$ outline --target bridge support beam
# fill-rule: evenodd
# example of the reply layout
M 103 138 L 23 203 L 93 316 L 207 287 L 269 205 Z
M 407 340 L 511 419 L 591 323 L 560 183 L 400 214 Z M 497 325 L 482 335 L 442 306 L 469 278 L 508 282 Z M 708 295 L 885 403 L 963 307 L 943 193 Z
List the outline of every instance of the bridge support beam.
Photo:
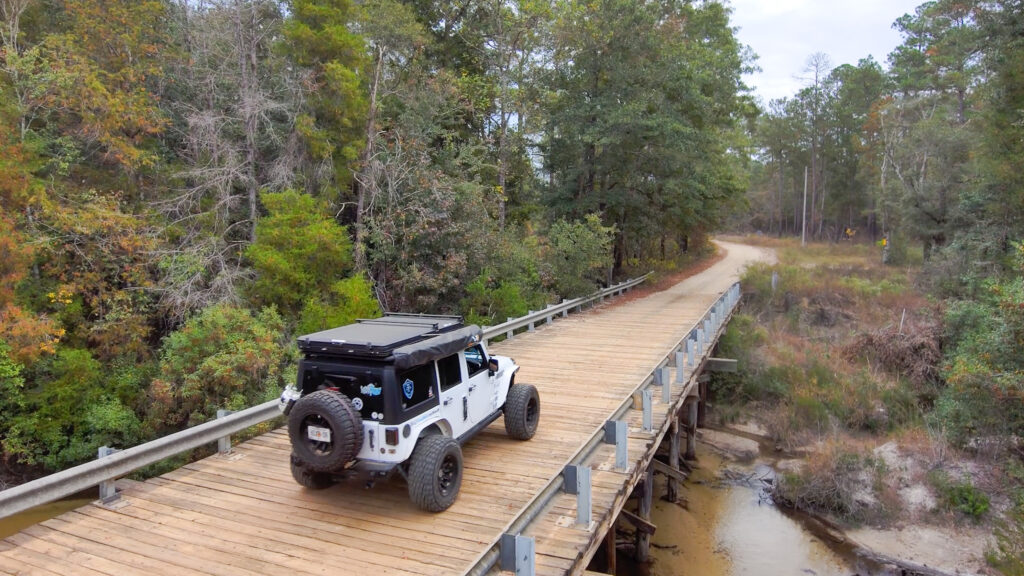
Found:
M 643 520 L 649 523 L 653 501 L 653 466 L 649 466 L 646 471 L 643 479 L 638 487 L 640 491 L 638 495 L 638 509 L 637 516 Z M 645 563 L 649 561 L 650 542 L 651 534 L 637 527 L 636 534 L 636 558 L 637 562 Z
M 687 441 L 684 458 L 691 461 L 696 459 L 696 438 L 698 403 L 697 398 L 689 397 L 685 404 L 686 411 L 685 424 L 685 428 L 687 436 Z
M 669 435 L 670 439 L 669 456 L 669 467 L 676 471 L 679 471 L 679 459 L 680 439 L 679 422 L 678 417 L 674 417 L 670 426 Z M 673 476 L 668 476 L 666 497 L 669 502 L 676 502 L 678 499 L 678 480 Z

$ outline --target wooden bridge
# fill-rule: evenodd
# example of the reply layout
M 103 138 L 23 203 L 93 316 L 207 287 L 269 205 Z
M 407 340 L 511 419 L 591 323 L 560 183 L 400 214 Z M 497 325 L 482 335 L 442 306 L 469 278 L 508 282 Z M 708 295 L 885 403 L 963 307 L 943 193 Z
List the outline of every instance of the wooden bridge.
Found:
M 739 295 L 733 284 L 748 253 L 728 255 L 710 270 L 668 290 L 640 298 L 615 301 L 491 346 L 496 353 L 513 357 L 522 368 L 517 381 L 535 383 L 541 394 L 542 414 L 537 436 L 525 443 L 507 438 L 500 420 L 464 446 L 465 473 L 458 501 L 440 515 L 420 511 L 409 501 L 404 483 L 397 479 L 368 488 L 349 482 L 320 492 L 303 489 L 290 478 L 288 433 L 282 428 L 235 447 L 231 452 L 210 457 L 145 482 L 119 481 L 120 498 L 111 505 L 90 505 L 33 526 L 0 542 L 0 574 L 93 575 L 171 574 L 238 576 L 329 574 L 426 575 L 498 573 L 504 568 L 527 574 L 581 574 L 604 545 L 614 566 L 614 526 L 621 516 L 637 527 L 639 553 L 645 550 L 655 468 L 674 478 L 672 457 L 667 466 L 651 461 L 665 436 L 677 455 L 681 432 L 694 425 L 700 375 Z

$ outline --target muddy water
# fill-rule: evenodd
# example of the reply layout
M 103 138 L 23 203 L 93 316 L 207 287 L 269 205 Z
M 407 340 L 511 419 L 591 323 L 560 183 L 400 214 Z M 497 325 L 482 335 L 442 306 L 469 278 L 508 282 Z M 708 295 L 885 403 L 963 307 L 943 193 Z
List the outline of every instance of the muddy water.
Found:
M 800 522 L 782 513 L 765 494 L 762 479 L 771 477 L 771 469 L 763 464 L 741 465 L 725 461 L 709 447 L 698 443 L 698 466 L 680 493 L 686 501 L 678 505 L 657 499 L 651 519 L 658 528 L 652 540 L 651 556 L 654 561 L 647 567 L 620 565 L 619 574 L 665 576 L 701 576 L 794 575 L 841 576 L 872 574 L 872 570 L 859 564 L 855 557 L 833 548 L 803 528 Z M 664 494 L 663 479 L 658 475 L 661 480 L 656 494 Z
M 33 525 L 64 513 L 81 507 L 95 501 L 95 497 L 91 498 L 81 498 L 77 497 L 45 504 L 0 520 L 0 539 L 5 538 Z

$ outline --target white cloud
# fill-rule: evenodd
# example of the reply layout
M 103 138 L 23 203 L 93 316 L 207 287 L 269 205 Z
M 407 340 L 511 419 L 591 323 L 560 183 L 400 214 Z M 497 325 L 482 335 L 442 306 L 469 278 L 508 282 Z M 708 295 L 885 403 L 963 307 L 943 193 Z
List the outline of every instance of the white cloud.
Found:
M 913 13 L 921 0 L 858 0 L 854 2 L 834 0 L 787 0 L 775 1 L 755 0 L 731 0 L 733 26 L 739 27 L 737 35 L 741 43 L 749 45 L 759 57 L 757 64 L 763 70 L 745 80 L 766 103 L 771 99 L 793 96 L 805 83 L 799 79 L 811 54 L 821 51 L 829 56 L 833 66 L 856 63 L 869 55 L 884 65 L 888 55 L 901 41 L 900 34 L 891 27 L 896 19 L 906 13 Z

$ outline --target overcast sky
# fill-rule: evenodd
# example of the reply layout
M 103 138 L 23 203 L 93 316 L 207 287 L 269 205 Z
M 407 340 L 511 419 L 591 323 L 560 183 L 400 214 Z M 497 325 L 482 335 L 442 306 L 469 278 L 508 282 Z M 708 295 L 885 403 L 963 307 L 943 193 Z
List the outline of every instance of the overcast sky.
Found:
M 891 28 L 892 23 L 903 14 L 911 13 L 926 0 L 728 0 L 733 9 L 732 25 L 739 28 L 737 35 L 740 42 L 749 46 L 758 56 L 757 64 L 762 71 L 746 78 L 746 82 L 766 105 L 770 99 L 793 96 L 806 82 L 800 79 L 809 56 L 817 51 L 827 54 L 833 67 L 847 63 L 853 65 L 870 54 L 884 67 L 887 63 L 887 55 L 902 41 L 899 33 Z

